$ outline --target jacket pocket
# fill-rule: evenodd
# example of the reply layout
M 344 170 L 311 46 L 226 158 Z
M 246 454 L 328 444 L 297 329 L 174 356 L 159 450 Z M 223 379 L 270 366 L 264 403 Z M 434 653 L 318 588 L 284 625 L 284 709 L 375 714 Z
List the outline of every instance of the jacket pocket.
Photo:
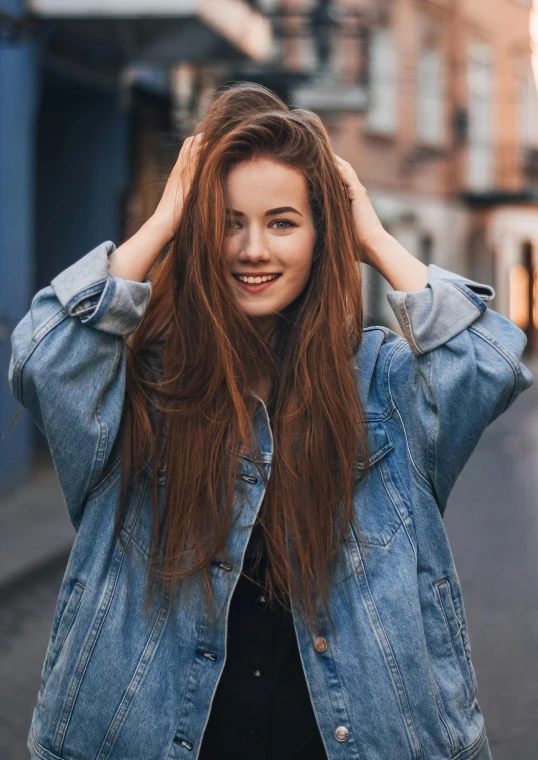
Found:
M 41 691 L 43 691 L 49 676 L 58 658 L 67 637 L 75 621 L 85 587 L 80 581 L 76 581 L 70 593 L 66 603 L 56 625 L 51 632 L 51 636 L 42 671 L 41 686 Z
M 439 600 L 450 636 L 451 643 L 458 662 L 466 692 L 468 706 L 472 705 L 476 697 L 477 685 L 475 673 L 471 660 L 469 643 L 462 612 L 458 613 L 453 591 L 449 578 L 444 578 L 435 582 L 435 586 Z
M 395 485 L 391 454 L 395 447 L 388 425 L 379 420 L 369 420 L 365 423 L 369 444 L 369 469 L 368 476 L 364 482 L 359 482 L 359 477 L 364 469 L 364 460 L 358 457 L 355 469 L 354 509 L 362 538 L 356 537 L 357 542 L 361 545 L 377 546 L 386 549 L 399 529 L 401 529 L 408 514 L 408 510 L 401 492 Z

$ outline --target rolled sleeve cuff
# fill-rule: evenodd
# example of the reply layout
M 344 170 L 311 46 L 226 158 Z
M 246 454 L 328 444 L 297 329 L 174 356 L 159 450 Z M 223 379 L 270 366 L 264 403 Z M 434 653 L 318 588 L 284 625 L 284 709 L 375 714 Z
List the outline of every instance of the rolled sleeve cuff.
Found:
M 137 329 L 144 313 L 152 292 L 152 282 L 146 278 L 142 283 L 112 276 L 109 271 L 108 256 L 117 248 L 112 241 L 105 241 L 99 245 L 54 278 L 51 283 L 57 297 L 63 307 L 70 316 L 79 318 L 84 325 L 117 335 L 129 335 Z
M 394 290 L 387 293 L 387 298 L 413 354 L 418 355 L 426 353 L 445 343 L 474 322 L 487 308 L 486 303 L 495 297 L 495 291 L 491 286 L 471 280 L 430 263 L 428 267 L 428 278 L 426 286 L 422 290 L 407 292 Z

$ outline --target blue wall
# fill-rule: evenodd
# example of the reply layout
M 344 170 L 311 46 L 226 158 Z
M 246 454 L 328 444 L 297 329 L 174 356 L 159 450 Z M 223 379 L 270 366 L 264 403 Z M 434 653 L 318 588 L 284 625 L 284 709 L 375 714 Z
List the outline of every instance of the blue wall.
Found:
M 14 42 L 0 40 L 0 431 L 4 433 L 19 405 L 8 390 L 7 374 L 11 349 L 9 337 L 14 326 L 27 309 L 32 274 L 33 226 L 33 205 L 34 141 L 37 100 L 37 52 L 34 40 L 22 38 Z M 29 453 L 30 428 L 26 415 L 22 415 L 4 440 L 0 440 L 0 491 L 9 488 L 26 478 L 30 460 Z M 0 9 L 13 13 L 23 7 L 22 0 L 0 3 Z
M 37 135 L 36 202 L 36 289 L 48 285 L 54 276 L 104 239 L 111 239 L 119 245 L 122 232 L 122 210 L 124 195 L 128 182 L 128 146 L 129 126 L 127 113 L 120 110 L 116 92 L 99 92 L 75 83 L 69 86 L 59 79 L 48 76 L 44 79 L 42 104 L 39 115 Z
M 128 115 L 118 107 L 116 92 L 96 91 L 74 82 L 66 82 L 57 76 L 45 75 L 43 79 L 42 101 L 38 120 L 36 162 L 35 274 L 33 284 L 33 292 L 50 284 L 52 278 L 102 241 L 109 239 L 117 244 L 121 243 L 124 194 L 128 185 L 128 142 L 129 128 Z M 33 437 L 35 447 L 40 449 L 46 446 L 44 436 L 34 426 Z
M 111 88 L 99 90 L 79 81 L 64 69 L 62 73 L 44 69 L 39 56 L 40 40 L 22 40 L 15 44 L 0 43 L 0 430 L 5 437 L 0 442 L 0 494 L 24 482 L 31 470 L 33 449 L 46 447 L 46 441 L 24 410 L 9 433 L 7 429 L 19 405 L 10 393 L 7 377 L 11 348 L 9 337 L 14 326 L 28 310 L 33 295 L 63 269 L 106 238 L 121 244 L 123 202 L 129 181 L 129 113 L 120 107 L 117 91 Z M 8 315 L 2 332 L 2 314 Z

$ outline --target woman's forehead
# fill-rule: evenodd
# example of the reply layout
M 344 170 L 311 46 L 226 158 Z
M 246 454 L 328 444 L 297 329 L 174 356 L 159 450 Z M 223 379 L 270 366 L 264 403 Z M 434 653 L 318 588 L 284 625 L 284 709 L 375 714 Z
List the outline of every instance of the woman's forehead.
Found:
M 227 208 L 246 213 L 265 214 L 271 209 L 289 206 L 303 214 L 308 206 L 308 193 L 305 178 L 301 171 L 269 160 L 254 162 L 243 162 L 234 167 L 227 176 L 226 184 Z

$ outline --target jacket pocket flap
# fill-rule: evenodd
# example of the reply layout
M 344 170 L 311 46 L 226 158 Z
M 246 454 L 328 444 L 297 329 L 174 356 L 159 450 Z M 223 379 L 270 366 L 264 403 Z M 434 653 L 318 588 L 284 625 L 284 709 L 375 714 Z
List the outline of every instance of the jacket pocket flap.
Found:
M 366 421 L 365 426 L 367 432 L 370 449 L 368 464 L 373 465 L 386 455 L 390 451 L 394 448 L 394 443 L 384 422 L 378 421 Z M 357 469 L 365 469 L 365 459 L 359 454 L 357 461 Z

